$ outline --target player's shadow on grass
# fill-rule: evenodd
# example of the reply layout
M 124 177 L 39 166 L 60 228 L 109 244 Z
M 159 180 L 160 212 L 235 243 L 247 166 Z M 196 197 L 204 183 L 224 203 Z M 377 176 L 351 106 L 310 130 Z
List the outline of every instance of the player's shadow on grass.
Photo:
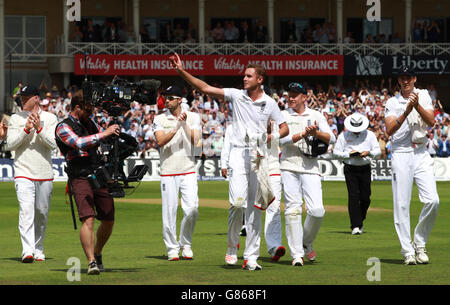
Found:
M 280 260 L 276 262 L 271 261 L 271 258 L 267 257 L 260 257 L 261 261 L 268 264 L 277 265 L 275 264 L 284 265 L 292 265 L 292 259 L 288 257 L 289 258 L 284 257 L 280 258 Z M 304 261 L 304 265 L 311 265 L 319 263 L 317 262 L 311 262 L 305 259 Z
M 113 272 L 122 272 L 127 273 L 138 272 L 141 270 L 143 270 L 143 268 L 105 268 L 105 271 L 102 272 L 108 273 Z M 68 273 L 69 269 L 50 269 L 50 271 L 64 272 Z M 81 274 L 86 274 L 88 269 L 83 269 L 83 268 L 79 270 Z
M 381 263 L 394 264 L 400 265 L 404 263 L 403 262 L 401 259 L 380 259 L 380 261 Z
M 145 258 L 151 259 L 155 259 L 166 260 L 167 262 L 168 258 L 168 257 L 164 255 L 159 255 L 161 256 L 145 256 Z
M 10 258 L 0 258 L 3 260 L 7 260 L 20 262 L 23 260 L 19 257 L 12 257 Z M 44 260 L 51 260 L 54 258 L 48 258 L 48 257 Z M 37 261 L 36 263 L 38 263 Z
M 326 233 L 341 234 L 351 235 L 351 231 L 329 231 Z
M 237 270 L 242 269 L 242 264 L 230 265 L 224 264 L 219 266 L 222 267 L 220 268 L 227 270 Z
M 271 258 L 267 257 L 260 257 L 260 260 L 265 263 L 270 264 L 274 264 L 287 265 L 291 265 L 291 261 L 289 260 L 284 260 L 282 257 L 279 261 L 275 262 L 271 261 Z

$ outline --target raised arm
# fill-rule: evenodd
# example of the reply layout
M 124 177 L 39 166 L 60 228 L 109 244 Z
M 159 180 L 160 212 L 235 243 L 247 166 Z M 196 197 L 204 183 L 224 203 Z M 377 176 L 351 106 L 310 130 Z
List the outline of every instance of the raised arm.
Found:
M 181 77 L 193 87 L 197 90 L 203 93 L 214 97 L 220 99 L 224 99 L 224 90 L 221 88 L 214 87 L 199 79 L 191 75 L 191 74 L 184 70 L 182 61 L 177 53 L 170 57 L 172 67 L 174 68 Z
M 87 136 L 81 137 L 76 134 L 69 125 L 65 123 L 62 123 L 56 126 L 56 136 L 63 142 L 68 146 L 76 149 L 83 150 L 87 150 L 98 145 L 101 140 L 109 137 L 113 135 L 119 135 L 120 131 L 120 127 L 116 124 L 109 126 L 105 131 L 94 134 Z

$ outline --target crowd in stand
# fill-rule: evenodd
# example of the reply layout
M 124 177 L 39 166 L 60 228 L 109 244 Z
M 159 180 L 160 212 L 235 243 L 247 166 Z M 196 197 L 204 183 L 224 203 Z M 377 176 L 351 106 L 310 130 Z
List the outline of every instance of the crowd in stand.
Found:
M 84 22 L 79 22 L 74 24 L 74 28 L 70 37 L 70 41 L 75 42 L 112 42 L 125 43 L 136 42 L 136 37 L 132 25 L 127 25 L 121 21 L 111 22 L 113 21 L 105 21 L 103 25 L 95 24 L 93 23 L 92 19 L 88 19 Z
M 425 42 L 432 43 L 436 43 L 444 41 L 442 33 L 441 34 L 442 30 L 439 26 L 437 22 L 433 20 L 431 21 L 416 20 L 413 22 L 412 37 L 412 42 L 425 43 Z
M 268 43 L 268 30 L 261 20 L 257 21 L 253 25 L 250 20 L 231 20 L 217 21 L 205 30 L 205 43 Z M 106 42 L 133 43 L 138 40 L 132 25 L 128 25 L 120 20 L 112 21 L 107 19 L 102 25 L 96 24 L 90 19 L 75 23 L 70 36 L 70 42 Z M 308 25 L 300 31 L 293 18 L 281 24 L 282 30 L 280 36 L 280 42 L 285 43 L 333 43 L 337 42 L 336 26 L 330 22 L 317 23 Z M 139 30 L 140 41 L 144 43 L 160 42 L 171 43 L 198 43 L 198 34 L 191 24 L 187 26 L 179 22 L 168 22 L 158 30 L 158 37 L 151 38 L 147 28 L 143 23 Z M 436 20 L 413 20 L 411 32 L 411 41 L 419 43 L 436 43 L 445 41 L 443 31 Z M 400 37 L 398 32 L 388 35 L 381 33 L 376 35 L 368 34 L 359 41 L 355 40 L 356 33 L 348 32 L 342 42 L 347 43 L 361 42 L 366 43 L 401 43 L 405 41 Z
M 380 84 L 370 83 L 368 79 L 346 84 L 341 86 L 337 84 L 331 85 L 327 88 L 323 88 L 318 84 L 305 84 L 308 89 L 308 107 L 319 111 L 323 113 L 336 136 L 344 130 L 344 121 L 347 116 L 355 112 L 359 112 L 367 116 L 370 122 L 369 129 L 375 133 L 379 142 L 382 153 L 381 158 L 390 158 L 390 141 L 385 132 L 384 115 L 384 105 L 391 96 L 397 94 L 399 89 L 395 82 L 390 78 L 381 80 Z M 224 100 L 217 100 L 185 87 L 185 96 L 182 101 L 183 109 L 198 113 L 202 121 L 203 153 L 205 157 L 219 156 L 223 147 L 225 130 L 232 120 L 232 105 Z M 132 103 L 130 109 L 118 118 L 124 132 L 137 139 L 139 147 L 134 156 L 141 157 L 159 157 L 159 149 L 152 130 L 153 120 L 157 114 L 164 110 L 164 98 L 158 94 L 157 105 L 147 105 L 136 102 Z M 429 128 L 427 148 L 432 156 L 447 157 L 450 153 L 450 142 L 448 138 L 450 134 L 450 119 L 449 114 L 445 112 L 432 84 L 426 86 L 432 98 L 435 109 L 435 125 Z M 54 113 L 61 122 L 70 113 L 70 102 L 72 94 L 77 90 L 76 85 L 61 91 L 54 85 L 48 92 L 42 92 L 41 107 L 45 110 Z M 278 103 L 281 110 L 287 109 L 287 92 L 284 86 L 272 86 L 266 90 Z M 112 117 L 95 107 L 94 113 L 95 121 L 105 129 L 108 125 Z M 330 145 L 328 154 L 322 157 L 330 157 L 334 146 Z

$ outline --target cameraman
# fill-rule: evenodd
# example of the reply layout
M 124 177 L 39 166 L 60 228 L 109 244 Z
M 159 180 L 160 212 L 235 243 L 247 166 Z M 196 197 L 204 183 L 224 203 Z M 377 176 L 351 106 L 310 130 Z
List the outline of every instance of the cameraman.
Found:
M 83 249 L 88 260 L 88 274 L 98 274 L 104 270 L 101 255 L 104 246 L 112 233 L 114 222 L 114 201 L 106 188 L 95 189 L 90 184 L 87 176 L 93 173 L 93 170 L 102 164 L 99 145 L 102 140 L 114 135 L 119 135 L 121 128 L 117 125 L 109 126 L 104 132 L 91 118 L 93 107 L 90 102 L 83 99 L 83 94 L 81 90 L 75 93 L 71 101 L 71 111 L 67 119 L 63 120 L 56 128 L 56 142 L 67 163 L 67 172 L 69 179 L 69 188 L 74 196 L 78 211 L 79 218 L 82 223 L 80 231 L 80 238 Z M 101 221 L 96 234 L 97 240 L 94 245 L 94 217 Z

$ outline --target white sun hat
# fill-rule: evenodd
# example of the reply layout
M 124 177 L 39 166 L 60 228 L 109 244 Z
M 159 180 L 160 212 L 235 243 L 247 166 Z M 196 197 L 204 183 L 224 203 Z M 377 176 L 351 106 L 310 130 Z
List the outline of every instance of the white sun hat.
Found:
M 347 117 L 344 122 L 346 129 L 352 132 L 358 133 L 363 131 L 366 130 L 369 125 L 369 121 L 367 117 L 359 113 L 353 113 L 353 114 Z

